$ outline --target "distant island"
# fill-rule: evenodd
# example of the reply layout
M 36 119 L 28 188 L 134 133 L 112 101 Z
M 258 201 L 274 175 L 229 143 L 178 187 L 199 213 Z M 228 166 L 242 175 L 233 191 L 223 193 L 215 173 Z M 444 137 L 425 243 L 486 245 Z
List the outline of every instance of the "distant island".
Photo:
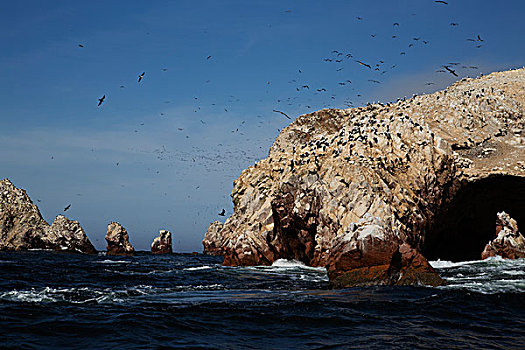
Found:
M 93 254 L 97 252 L 78 221 L 71 221 L 63 215 L 58 215 L 51 226 L 44 220 L 38 208 L 31 200 L 25 190 L 17 188 L 9 179 L 2 179 L 0 183 L 0 251 L 52 250 L 76 253 Z M 108 226 L 106 237 L 108 255 L 133 255 L 135 250 L 129 241 L 129 235 L 122 225 L 112 221 Z M 155 238 L 151 246 L 151 253 L 160 254 L 172 253 L 172 243 L 171 232 L 161 229 L 159 236 Z

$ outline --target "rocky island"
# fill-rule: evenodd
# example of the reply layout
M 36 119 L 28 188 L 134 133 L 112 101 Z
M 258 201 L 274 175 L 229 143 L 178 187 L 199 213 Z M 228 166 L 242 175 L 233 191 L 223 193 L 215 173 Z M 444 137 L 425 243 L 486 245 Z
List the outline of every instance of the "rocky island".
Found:
M 326 266 L 332 287 L 339 287 L 381 284 L 421 284 L 438 285 L 444 283 L 429 264 L 427 260 L 439 259 L 456 261 L 479 259 L 486 244 L 494 238 L 494 216 L 503 209 L 519 222 L 525 222 L 525 68 L 495 73 L 475 79 L 465 78 L 442 91 L 386 104 L 371 104 L 361 108 L 324 110 L 300 116 L 281 132 L 271 147 L 267 158 L 246 169 L 235 182 L 231 195 L 235 211 L 223 224 L 215 222 L 210 225 L 203 241 L 204 253 L 225 256 L 224 265 L 269 265 L 278 259 L 296 259 L 310 266 Z
M 151 245 L 151 253 L 156 254 L 169 254 L 173 252 L 172 249 L 172 241 L 171 232 L 166 230 L 161 230 L 160 229 L 159 236 L 155 238 Z
M 8 179 L 0 180 L 0 251 L 20 251 L 34 249 L 56 250 L 91 254 L 95 254 L 96 250 L 84 232 L 78 221 L 71 221 L 62 215 L 58 215 L 51 226 L 44 220 L 38 208 L 31 200 L 25 191 L 14 186 Z
M 136 251 L 129 241 L 129 236 L 126 230 L 122 225 L 117 222 L 112 222 L 108 225 L 105 239 L 107 243 L 107 255 L 133 255 Z
M 498 256 L 511 259 L 525 258 L 525 238 L 518 230 L 518 223 L 505 212 L 501 212 L 497 214 L 496 225 L 496 237 L 488 243 L 482 253 L 481 258 L 484 259 L 491 257 Z

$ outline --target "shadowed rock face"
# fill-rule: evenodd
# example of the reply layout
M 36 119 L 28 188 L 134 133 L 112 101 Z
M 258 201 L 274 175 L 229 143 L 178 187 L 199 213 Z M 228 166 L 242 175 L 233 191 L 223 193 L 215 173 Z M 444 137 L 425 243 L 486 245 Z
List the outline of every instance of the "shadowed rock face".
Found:
M 496 237 L 486 245 L 480 257 L 484 259 L 498 255 L 504 258 L 512 259 L 525 258 L 525 239 L 522 234 L 519 234 L 517 222 L 506 213 L 504 212 L 497 213 L 496 226 Z
M 44 249 L 95 254 L 96 250 L 87 237 L 79 223 L 68 219 L 62 215 L 57 216 L 51 226 L 43 219 L 37 207 L 31 200 L 24 190 L 16 188 L 8 179 L 0 180 L 0 250 L 17 251 L 32 249 Z
M 332 284 L 337 287 L 376 284 L 438 284 L 442 283 L 425 258 L 456 260 L 478 259 L 483 247 L 492 236 L 493 220 L 485 227 L 480 225 L 503 208 L 513 215 L 525 215 L 525 196 L 518 195 L 525 192 L 525 69 L 490 74 L 479 79 L 463 79 L 445 90 L 388 105 L 376 104 L 361 108 L 341 110 L 331 109 L 300 116 L 281 132 L 270 149 L 269 156 L 243 172 L 235 182 L 231 196 L 234 204 L 234 213 L 222 226 L 212 223 L 203 240 L 204 252 L 225 255 L 225 265 L 267 265 L 281 258 L 301 260 L 310 266 L 326 266 Z
M 159 236 L 155 238 L 151 245 L 151 252 L 155 254 L 167 254 L 172 253 L 172 241 L 171 232 L 170 232 L 166 230 L 160 230 L 159 235 Z
M 108 226 L 107 233 L 105 238 L 107 242 L 107 255 L 132 255 L 136 252 L 133 247 L 129 241 L 129 237 L 127 232 L 123 226 L 116 222 L 111 222 Z

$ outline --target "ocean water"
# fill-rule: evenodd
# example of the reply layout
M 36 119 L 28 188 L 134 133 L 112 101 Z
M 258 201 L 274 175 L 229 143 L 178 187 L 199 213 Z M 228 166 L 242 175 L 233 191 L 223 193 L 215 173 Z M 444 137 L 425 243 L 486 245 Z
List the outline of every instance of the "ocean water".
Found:
M 164 348 L 227 349 L 525 349 L 525 259 L 511 261 L 494 258 L 482 261 L 456 263 L 437 261 L 431 263 L 449 283 L 446 287 L 376 287 L 329 290 L 325 269 L 306 267 L 296 262 L 282 260 L 270 267 L 222 267 L 222 258 L 200 255 L 175 254 L 154 256 L 144 252 L 132 257 L 91 256 L 50 252 L 0 253 L 0 349 L 27 349 L 139 349 Z

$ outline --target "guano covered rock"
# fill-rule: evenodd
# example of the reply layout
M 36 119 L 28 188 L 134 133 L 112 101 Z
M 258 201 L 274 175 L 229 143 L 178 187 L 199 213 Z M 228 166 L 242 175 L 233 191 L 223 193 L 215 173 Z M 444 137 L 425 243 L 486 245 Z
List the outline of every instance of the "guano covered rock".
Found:
M 518 221 L 525 221 L 525 69 L 495 73 L 475 79 L 462 79 L 445 90 L 388 104 L 374 104 L 359 108 L 345 109 L 328 109 L 300 116 L 281 132 L 271 147 L 267 158 L 246 169 L 235 182 L 231 195 L 235 210 L 222 226 L 212 223 L 203 240 L 204 252 L 223 255 L 225 265 L 268 265 L 280 258 L 300 260 L 309 266 L 326 266 L 331 283 L 337 287 L 377 284 L 439 284 L 443 283 L 426 260 L 439 259 L 456 261 L 478 259 L 486 243 L 493 238 L 493 216 L 503 207 L 519 214 Z

